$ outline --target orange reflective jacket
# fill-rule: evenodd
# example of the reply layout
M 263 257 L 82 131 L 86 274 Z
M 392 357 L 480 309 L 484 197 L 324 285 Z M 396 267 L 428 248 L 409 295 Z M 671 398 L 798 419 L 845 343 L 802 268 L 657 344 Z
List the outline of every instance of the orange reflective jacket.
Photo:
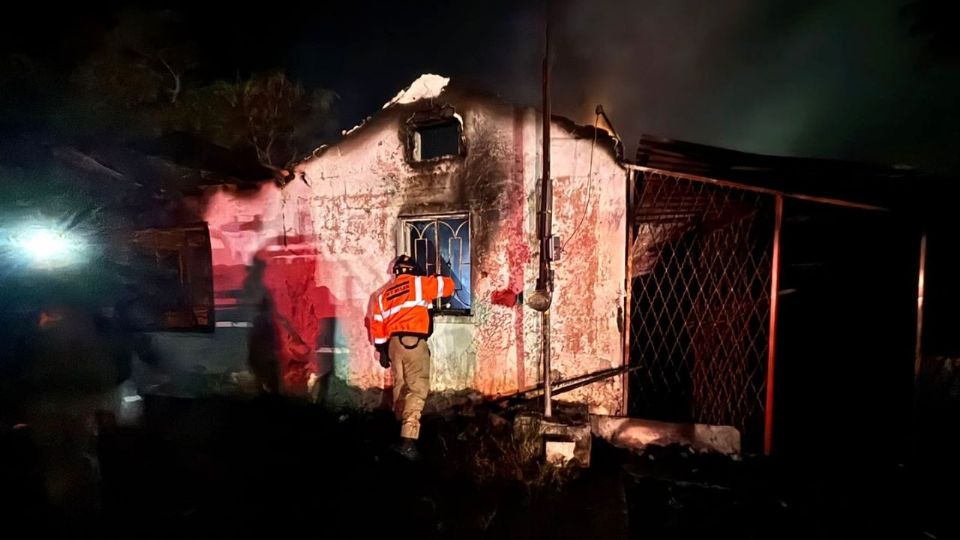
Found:
M 401 274 L 380 294 L 374 299 L 370 324 L 371 339 L 375 345 L 386 343 L 393 334 L 414 334 L 428 336 L 431 332 L 429 311 L 436 299 L 452 296 L 454 292 L 454 283 L 450 278 L 441 276 L 416 276 L 408 274 Z

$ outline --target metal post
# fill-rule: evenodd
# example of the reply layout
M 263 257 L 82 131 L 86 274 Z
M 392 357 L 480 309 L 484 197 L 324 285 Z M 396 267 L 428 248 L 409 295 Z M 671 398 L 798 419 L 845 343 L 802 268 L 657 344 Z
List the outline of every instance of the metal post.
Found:
M 636 179 L 640 172 L 628 171 L 626 177 L 626 207 L 625 211 L 626 221 L 625 272 L 624 288 L 625 293 L 623 315 L 622 366 L 629 366 L 630 362 L 631 340 L 632 288 L 633 281 L 632 276 L 632 266 L 634 235 L 634 201 L 636 186 Z M 630 373 L 625 371 L 621 378 L 622 392 L 622 408 L 621 415 L 625 416 L 629 415 L 629 391 Z
M 551 367 L 550 356 L 551 352 L 550 333 L 550 311 L 548 310 L 541 314 L 542 328 L 542 348 L 544 371 L 544 416 L 548 418 L 552 416 L 552 378 L 550 373 Z
M 552 271 L 550 264 L 552 255 L 549 251 L 552 234 L 552 181 L 550 171 L 551 118 L 550 97 L 550 14 L 548 5 L 545 28 L 545 51 L 543 63 L 543 100 L 542 123 L 543 135 L 542 154 L 542 185 L 540 205 L 539 235 L 540 243 L 540 271 L 537 284 L 537 290 L 546 296 L 547 301 L 541 317 L 541 353 L 543 358 L 544 376 L 544 417 L 552 417 L 551 372 L 550 309 L 552 290 Z
M 919 376 L 922 363 L 922 341 L 924 297 L 925 281 L 925 272 L 927 252 L 927 236 L 925 232 L 921 234 L 920 247 L 917 298 L 917 313 L 915 343 L 915 378 Z
M 774 388 L 775 375 L 776 343 L 776 333 L 778 309 L 779 276 L 780 270 L 780 246 L 783 215 L 783 195 L 775 195 L 775 217 L 771 271 L 770 304 L 769 335 L 766 392 L 765 422 L 764 437 L 764 453 L 769 456 L 772 452 L 773 440 Z

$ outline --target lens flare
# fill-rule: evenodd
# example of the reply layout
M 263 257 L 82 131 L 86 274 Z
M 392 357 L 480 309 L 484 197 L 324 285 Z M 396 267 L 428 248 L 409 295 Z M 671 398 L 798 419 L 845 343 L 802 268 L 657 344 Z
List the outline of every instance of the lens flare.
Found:
M 47 228 L 39 228 L 25 231 L 16 238 L 15 243 L 20 251 L 34 267 L 57 268 L 75 264 L 80 261 L 83 250 L 83 244 L 79 239 L 65 231 L 58 231 Z

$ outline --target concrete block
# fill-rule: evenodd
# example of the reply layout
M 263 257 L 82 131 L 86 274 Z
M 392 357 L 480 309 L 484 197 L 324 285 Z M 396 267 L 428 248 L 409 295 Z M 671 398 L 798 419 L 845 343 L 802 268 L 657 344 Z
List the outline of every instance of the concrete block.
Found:
M 575 459 L 575 453 L 576 443 L 573 441 L 551 440 L 545 440 L 545 456 L 546 462 L 554 465 L 561 466 Z
M 546 458 L 548 462 L 560 452 L 567 452 L 572 444 L 572 453 L 565 461 L 583 467 L 589 467 L 592 444 L 592 432 L 590 423 L 586 417 L 554 415 L 550 418 L 544 418 L 541 413 L 528 412 L 518 414 L 514 421 L 514 432 L 521 442 L 521 448 L 525 459 L 541 459 Z

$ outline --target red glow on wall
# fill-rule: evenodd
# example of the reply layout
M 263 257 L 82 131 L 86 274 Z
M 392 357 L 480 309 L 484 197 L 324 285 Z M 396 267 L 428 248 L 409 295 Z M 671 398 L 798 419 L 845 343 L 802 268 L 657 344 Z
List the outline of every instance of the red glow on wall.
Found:
M 306 393 L 309 376 L 331 368 L 318 363 L 318 350 L 332 345 L 332 329 L 337 316 L 337 300 L 328 287 L 318 285 L 318 266 L 321 262 L 310 234 L 314 228 L 308 208 L 282 208 L 276 186 L 267 185 L 256 193 L 241 195 L 228 191 L 219 191 L 211 195 L 207 205 L 206 218 L 211 230 L 215 301 L 220 318 L 227 316 L 245 322 L 256 320 L 258 315 L 268 315 L 272 329 L 271 356 L 279 372 L 280 392 L 297 395 Z M 291 232 L 290 224 L 295 224 L 299 230 Z

